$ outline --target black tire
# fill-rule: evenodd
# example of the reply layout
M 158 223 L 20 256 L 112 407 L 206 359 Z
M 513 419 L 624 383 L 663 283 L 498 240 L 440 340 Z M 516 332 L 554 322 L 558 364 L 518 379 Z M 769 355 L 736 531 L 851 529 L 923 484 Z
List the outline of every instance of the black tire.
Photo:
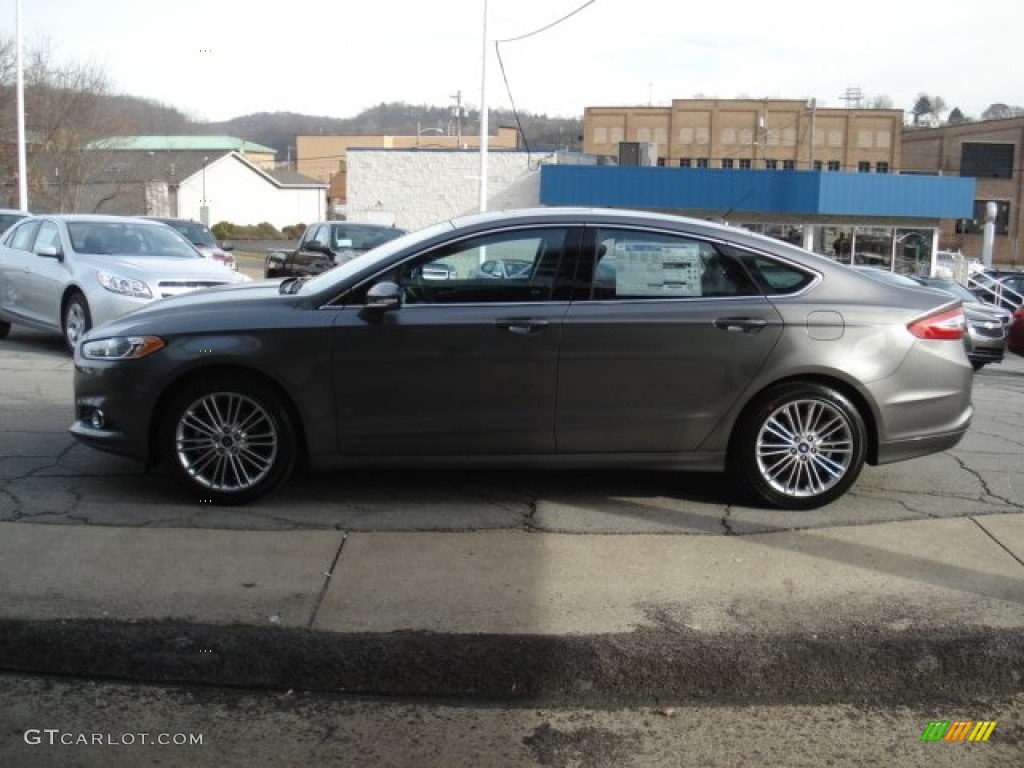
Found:
M 973 361 L 971 363 L 972 367 L 975 372 L 980 371 L 986 364 L 985 362 Z
M 8 335 L 11 329 L 11 323 L 6 321 L 0 320 L 0 339 L 5 339 Z
M 246 503 L 271 492 L 289 477 L 296 463 L 297 440 L 294 422 L 279 396 L 268 386 L 260 382 L 251 382 L 234 375 L 218 375 L 187 384 L 171 398 L 161 432 L 163 454 L 178 479 L 199 496 L 201 502 L 230 505 Z
M 68 297 L 62 309 L 61 319 L 62 323 L 62 330 L 66 347 L 73 355 L 76 345 L 81 338 L 92 326 L 91 313 L 85 297 L 78 292 Z
M 766 390 L 745 412 L 734 434 L 729 457 L 731 474 L 755 500 L 775 507 L 794 510 L 812 509 L 830 503 L 845 493 L 856 480 L 862 470 L 866 455 L 867 431 L 862 417 L 855 406 L 843 395 L 831 387 L 811 382 L 791 382 Z

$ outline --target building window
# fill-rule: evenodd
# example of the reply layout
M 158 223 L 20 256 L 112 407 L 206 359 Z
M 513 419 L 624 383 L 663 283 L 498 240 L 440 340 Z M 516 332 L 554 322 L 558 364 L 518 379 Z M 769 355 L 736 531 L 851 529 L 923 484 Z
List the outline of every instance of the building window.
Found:
M 777 170 L 778 166 L 778 161 L 774 159 L 765 159 L 765 168 L 768 170 Z
M 678 162 L 680 168 L 688 168 L 692 167 L 692 162 L 691 158 L 680 158 Z
M 707 158 L 697 158 L 696 163 L 696 168 L 709 168 L 709 162 Z
M 871 169 L 871 165 L 870 162 L 864 161 L 859 161 L 857 169 L 859 173 L 869 173 Z
M 608 131 L 606 126 L 595 126 L 593 135 L 595 144 L 604 144 L 608 142 Z
M 834 161 L 828 161 L 827 166 L 827 171 L 839 171 L 841 167 L 840 162 L 832 160 Z
M 993 201 L 996 205 L 995 234 L 1002 235 L 1007 235 L 1010 215 L 1010 203 L 1005 201 L 974 200 L 973 219 L 958 219 L 956 225 L 956 234 L 983 234 L 985 222 L 987 204 Z
M 783 170 L 795 170 L 795 160 L 783 160 Z
M 726 169 L 734 169 L 734 160 L 731 158 L 723 158 L 721 161 L 721 168 Z
M 658 167 L 665 167 L 666 165 L 666 158 L 662 157 L 658 157 L 656 163 Z
M 964 142 L 961 147 L 960 176 L 983 178 L 1000 178 L 1009 179 L 1013 178 L 1014 152 L 1014 144 L 980 143 Z
M 747 158 L 741 158 L 739 161 L 739 169 L 751 169 L 751 159 Z
M 816 159 L 813 163 L 813 169 L 816 171 L 822 171 L 823 169 L 823 165 L 822 161 Z
M 888 162 L 881 161 L 876 164 L 876 172 L 886 174 L 890 172 L 890 167 Z

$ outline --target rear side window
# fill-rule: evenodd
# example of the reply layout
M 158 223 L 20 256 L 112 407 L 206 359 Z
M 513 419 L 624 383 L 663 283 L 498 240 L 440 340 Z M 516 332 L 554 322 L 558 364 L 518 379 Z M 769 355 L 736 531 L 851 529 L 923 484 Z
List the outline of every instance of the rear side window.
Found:
M 754 295 L 758 293 L 756 286 L 736 259 L 712 243 L 684 236 L 642 231 L 608 229 L 597 232 L 591 298 L 595 300 L 628 299 L 704 298 Z
M 738 259 L 757 286 L 760 292 L 769 296 L 775 296 L 796 293 L 802 290 L 814 281 L 815 275 L 786 262 L 776 260 L 763 255 L 730 247 L 729 252 Z
M 35 234 L 39 226 L 39 221 L 31 221 L 19 225 L 8 235 L 7 242 L 12 249 L 24 251 L 30 251 L 33 243 Z

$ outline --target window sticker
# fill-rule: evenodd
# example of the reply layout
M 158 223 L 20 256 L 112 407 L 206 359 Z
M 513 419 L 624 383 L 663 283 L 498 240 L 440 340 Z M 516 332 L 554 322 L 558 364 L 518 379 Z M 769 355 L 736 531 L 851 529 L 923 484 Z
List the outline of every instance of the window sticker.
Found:
M 643 243 L 616 243 L 613 254 L 616 271 L 616 292 L 617 296 L 674 297 L 687 297 L 700 296 L 702 291 L 701 284 L 702 267 L 699 245 L 695 243 L 682 245 L 677 244 Z

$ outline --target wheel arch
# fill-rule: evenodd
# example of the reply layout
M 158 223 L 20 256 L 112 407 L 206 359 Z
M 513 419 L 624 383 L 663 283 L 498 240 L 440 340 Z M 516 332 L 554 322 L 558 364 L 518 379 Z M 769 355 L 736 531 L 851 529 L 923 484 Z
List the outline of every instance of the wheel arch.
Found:
M 305 424 L 297 407 L 288 392 L 276 379 L 259 369 L 239 364 L 215 364 L 191 369 L 184 372 L 165 386 L 155 404 L 150 416 L 147 452 L 149 465 L 154 466 L 162 462 L 160 447 L 164 416 L 169 402 L 181 388 L 189 385 L 198 380 L 205 379 L 220 375 L 242 377 L 249 381 L 256 381 L 270 388 L 280 399 L 282 405 L 287 411 L 295 427 L 298 452 L 295 463 L 302 468 L 308 464 L 308 448 Z
M 750 396 L 733 422 L 728 443 L 727 461 L 731 459 L 735 452 L 739 429 L 766 391 L 787 384 L 812 383 L 830 387 L 845 397 L 857 410 L 863 422 L 867 433 L 866 462 L 872 465 L 877 464 L 878 456 L 879 435 L 876 412 L 870 405 L 866 396 L 854 385 L 840 377 L 823 374 L 800 374 L 775 380 L 766 384 Z

